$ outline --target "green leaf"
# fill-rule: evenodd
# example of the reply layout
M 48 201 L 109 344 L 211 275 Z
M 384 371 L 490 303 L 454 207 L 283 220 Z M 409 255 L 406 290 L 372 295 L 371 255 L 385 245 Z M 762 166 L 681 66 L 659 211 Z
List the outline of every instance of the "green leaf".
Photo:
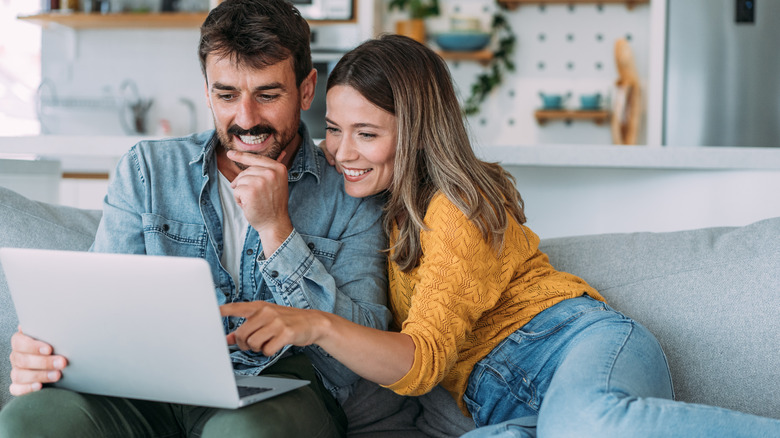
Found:
M 501 38 L 498 38 L 498 47 L 493 53 L 493 58 L 487 66 L 488 73 L 479 74 L 470 88 L 471 94 L 466 100 L 461 111 L 467 116 L 477 114 L 481 105 L 493 90 L 499 87 L 503 81 L 504 71 L 514 71 L 515 65 L 511 59 L 515 49 L 516 38 L 506 17 L 502 11 L 507 11 L 505 6 L 499 3 L 501 11 L 493 14 L 491 33 L 495 38 L 502 34 Z

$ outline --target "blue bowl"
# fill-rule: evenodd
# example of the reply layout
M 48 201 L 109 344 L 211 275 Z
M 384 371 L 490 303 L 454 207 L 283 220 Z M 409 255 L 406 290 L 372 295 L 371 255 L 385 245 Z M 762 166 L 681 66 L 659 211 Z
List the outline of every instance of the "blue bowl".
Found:
M 491 34 L 482 32 L 468 32 L 463 31 L 459 32 L 451 32 L 436 34 L 435 41 L 440 48 L 447 51 L 477 51 L 486 47 L 490 41 Z

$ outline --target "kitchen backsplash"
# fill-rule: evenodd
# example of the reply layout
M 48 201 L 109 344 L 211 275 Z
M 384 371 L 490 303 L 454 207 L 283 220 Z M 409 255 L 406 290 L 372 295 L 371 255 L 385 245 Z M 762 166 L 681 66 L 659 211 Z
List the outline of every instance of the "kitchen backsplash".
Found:
M 76 133 L 91 132 L 98 135 L 120 135 L 133 133 L 134 119 L 128 104 L 152 103 L 145 112 L 145 129 L 147 134 L 177 135 L 208 128 L 212 123 L 205 101 L 205 90 L 196 54 L 198 29 L 154 29 L 132 30 L 92 29 L 75 30 L 55 26 L 43 30 L 41 106 L 43 131 L 53 133 Z M 609 144 L 611 140 L 609 124 L 598 125 L 590 121 L 553 121 L 541 126 L 535 121 L 534 112 L 542 103 L 539 93 L 572 93 L 567 105 L 576 109 L 580 94 L 602 93 L 608 108 L 617 74 L 614 58 L 614 41 L 627 37 L 633 50 L 641 80 L 647 83 L 650 16 L 648 4 L 630 9 L 621 4 L 593 4 L 526 5 L 505 13 L 517 38 L 514 60 L 516 71 L 507 74 L 501 87 L 484 102 L 479 113 L 468 120 L 476 142 L 484 146 L 511 144 L 566 143 Z M 486 27 L 497 7 L 493 0 L 441 0 L 441 17 L 428 21 L 429 33 L 445 30 L 454 16 L 479 17 Z M 472 61 L 448 62 L 462 97 L 467 95 L 474 80 L 484 67 Z M 391 31 L 400 13 L 388 13 L 386 3 L 376 9 L 379 16 L 377 31 Z
M 534 111 L 542 106 L 542 100 L 538 93 L 570 95 L 564 104 L 566 108 L 579 109 L 581 95 L 598 93 L 603 96 L 602 105 L 609 110 L 614 94 L 614 84 L 618 77 L 614 55 L 614 42 L 622 37 L 628 40 L 633 51 L 640 79 L 645 87 L 647 83 L 650 36 L 650 8 L 648 4 L 636 6 L 630 9 L 625 4 L 554 4 L 550 5 L 526 4 L 504 13 L 517 38 L 513 59 L 516 70 L 506 74 L 501 87 L 482 104 L 480 113 L 469 118 L 470 129 L 478 143 L 486 146 L 503 145 L 559 143 L 588 144 L 612 144 L 609 124 L 598 125 L 591 121 L 551 121 L 541 126 L 535 120 Z M 441 17 L 428 21 L 427 28 L 429 35 L 449 29 L 452 17 L 479 17 L 486 30 L 497 7 L 494 0 L 441 0 Z M 467 97 L 475 79 L 485 68 L 473 61 L 449 61 L 449 65 L 462 97 Z M 385 30 L 390 31 L 398 15 L 388 15 L 384 21 Z M 640 133 L 639 143 L 645 142 L 643 129 Z

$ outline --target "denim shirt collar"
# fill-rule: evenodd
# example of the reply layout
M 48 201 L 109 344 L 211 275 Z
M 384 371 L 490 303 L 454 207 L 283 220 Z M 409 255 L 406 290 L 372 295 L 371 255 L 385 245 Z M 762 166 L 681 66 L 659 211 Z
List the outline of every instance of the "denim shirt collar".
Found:
M 318 183 L 321 181 L 321 174 L 322 170 L 317 159 L 317 151 L 307 127 L 303 121 L 301 121 L 298 129 L 298 133 L 301 137 L 302 141 L 297 153 L 288 171 L 288 181 L 292 182 L 300 180 L 304 173 L 310 173 L 315 177 Z M 202 175 L 206 177 L 213 162 L 216 162 L 215 154 L 219 141 L 215 130 L 212 130 L 210 139 L 205 144 L 203 149 L 190 161 L 189 165 L 195 165 L 200 163 L 202 166 Z

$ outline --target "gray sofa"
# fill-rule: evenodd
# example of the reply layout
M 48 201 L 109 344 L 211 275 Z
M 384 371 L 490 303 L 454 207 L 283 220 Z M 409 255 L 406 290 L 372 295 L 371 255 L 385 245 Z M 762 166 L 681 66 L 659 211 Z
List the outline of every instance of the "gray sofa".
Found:
M 658 337 L 669 359 L 677 398 L 684 401 L 711 404 L 780 419 L 780 345 L 780 217 L 741 227 L 712 228 L 678 232 L 615 234 L 561 238 L 543 240 L 543 249 L 557 268 L 581 276 L 602 293 L 612 306 L 643 323 Z M 347 407 L 354 436 L 446 436 L 456 434 L 468 427 L 468 420 L 458 415 L 447 395 L 438 391 L 425 398 L 412 400 L 397 397 L 366 384 Z M 0 187 L 0 246 L 86 250 L 91 244 L 101 213 L 35 202 Z M 7 358 L 10 352 L 9 338 L 16 329 L 17 323 L 3 274 L 0 270 L 0 357 Z M 6 358 L 0 364 L 0 406 L 8 402 L 9 364 Z M 375 422 L 375 418 L 387 416 L 389 420 Z

